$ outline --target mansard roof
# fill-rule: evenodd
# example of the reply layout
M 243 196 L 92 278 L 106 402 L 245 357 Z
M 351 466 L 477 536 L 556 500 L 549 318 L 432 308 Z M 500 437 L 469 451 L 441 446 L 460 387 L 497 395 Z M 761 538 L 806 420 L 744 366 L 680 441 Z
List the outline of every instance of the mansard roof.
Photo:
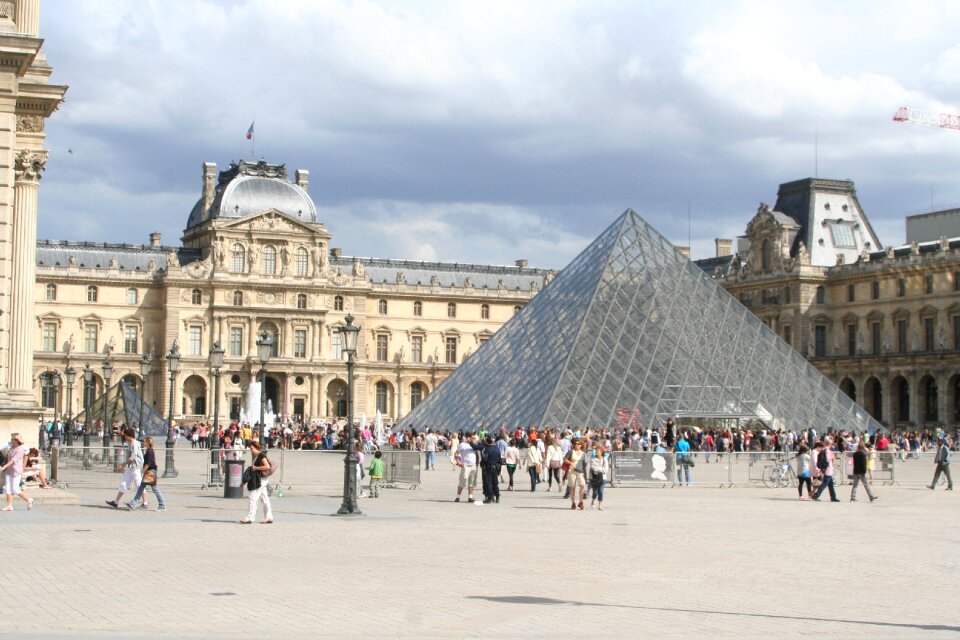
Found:
M 524 267 L 431 262 L 341 256 L 337 258 L 332 258 L 330 263 L 332 268 L 339 268 L 345 272 L 350 272 L 355 262 L 359 261 L 372 284 L 396 284 L 400 282 L 410 285 L 432 285 L 435 278 L 437 285 L 445 287 L 470 288 L 496 290 L 502 287 L 509 291 L 525 291 L 538 290 L 544 286 L 553 272 L 549 270 Z
M 157 269 L 166 269 L 169 252 L 176 252 L 181 266 L 201 259 L 200 250 L 171 247 L 156 247 L 145 245 L 114 243 L 81 242 L 50 240 L 39 240 L 37 244 L 36 261 L 37 266 L 68 267 L 71 256 L 76 259 L 76 266 L 81 268 L 107 269 L 112 259 L 116 259 L 118 270 L 137 271 L 149 271 L 149 262 L 154 261 Z

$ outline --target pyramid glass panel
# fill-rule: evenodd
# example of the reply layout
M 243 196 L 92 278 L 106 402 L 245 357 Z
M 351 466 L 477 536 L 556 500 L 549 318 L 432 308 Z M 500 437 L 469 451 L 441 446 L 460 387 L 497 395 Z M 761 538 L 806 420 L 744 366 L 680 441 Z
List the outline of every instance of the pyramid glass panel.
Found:
M 75 421 L 86 425 L 89 414 L 89 421 L 92 430 L 94 424 L 105 419 L 104 406 L 106 403 L 106 418 L 108 423 L 119 423 L 130 426 L 139 424 L 143 426 L 145 436 L 165 436 L 167 432 L 167 421 L 129 385 L 122 381 L 111 387 L 104 395 L 98 398 L 85 410 L 81 412 L 75 417 Z
M 756 418 L 775 428 L 876 430 L 884 428 L 634 212 L 629 209 L 417 408 L 401 420 L 399 425 L 451 429 L 514 427 L 617 426 L 625 416 L 633 416 L 646 426 L 657 426 L 673 415 Z

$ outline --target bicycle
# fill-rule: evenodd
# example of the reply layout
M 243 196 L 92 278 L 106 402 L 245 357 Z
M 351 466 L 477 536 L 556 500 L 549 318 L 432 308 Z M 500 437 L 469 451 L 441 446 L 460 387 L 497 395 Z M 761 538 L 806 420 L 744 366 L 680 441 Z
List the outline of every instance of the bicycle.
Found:
M 764 485 L 770 488 L 783 488 L 796 486 L 797 482 L 797 478 L 796 473 L 785 457 L 778 457 L 773 465 L 769 465 L 764 468 L 763 477 Z

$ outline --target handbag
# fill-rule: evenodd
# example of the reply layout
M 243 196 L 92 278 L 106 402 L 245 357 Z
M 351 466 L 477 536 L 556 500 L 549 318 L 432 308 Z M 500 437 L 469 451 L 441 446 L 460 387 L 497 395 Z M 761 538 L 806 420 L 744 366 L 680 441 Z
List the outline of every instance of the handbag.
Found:
M 142 480 L 142 484 L 149 486 L 155 486 L 157 483 L 157 473 L 155 469 L 149 469 L 144 472 Z

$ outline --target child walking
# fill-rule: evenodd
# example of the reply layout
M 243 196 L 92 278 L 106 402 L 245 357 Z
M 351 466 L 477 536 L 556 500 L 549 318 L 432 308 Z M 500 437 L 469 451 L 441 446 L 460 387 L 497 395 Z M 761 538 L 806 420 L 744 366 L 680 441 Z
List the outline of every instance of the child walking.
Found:
M 375 453 L 368 470 L 371 478 L 370 487 L 370 498 L 379 498 L 380 487 L 383 476 L 383 469 L 382 452 L 378 450 Z

